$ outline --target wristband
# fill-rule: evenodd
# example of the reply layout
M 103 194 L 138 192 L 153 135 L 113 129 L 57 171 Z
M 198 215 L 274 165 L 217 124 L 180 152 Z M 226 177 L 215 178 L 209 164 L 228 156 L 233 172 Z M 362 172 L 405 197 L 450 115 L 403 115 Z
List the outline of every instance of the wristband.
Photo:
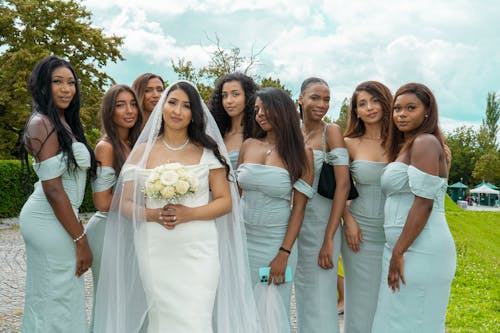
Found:
M 73 240 L 75 243 L 81 240 L 86 235 L 84 230 L 81 235 L 74 239 Z
M 283 247 L 280 247 L 279 250 L 288 253 L 286 254 L 291 254 L 291 251 Z

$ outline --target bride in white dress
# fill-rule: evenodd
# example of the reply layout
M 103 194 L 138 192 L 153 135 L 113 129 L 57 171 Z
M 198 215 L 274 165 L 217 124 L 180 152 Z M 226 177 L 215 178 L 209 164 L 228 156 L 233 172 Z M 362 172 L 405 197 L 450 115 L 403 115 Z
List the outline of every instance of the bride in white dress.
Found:
M 259 328 L 249 275 L 243 229 L 240 222 L 238 194 L 230 172 L 229 159 L 216 125 L 196 89 L 190 83 L 179 81 L 166 89 L 123 168 L 118 181 L 106 229 L 100 278 L 97 291 L 95 332 L 146 332 L 150 333 L 169 332 L 179 333 L 214 332 L 258 332 Z M 144 183 L 155 167 L 179 163 L 196 178 L 198 185 L 196 191 L 173 205 L 165 199 L 154 199 L 145 195 Z

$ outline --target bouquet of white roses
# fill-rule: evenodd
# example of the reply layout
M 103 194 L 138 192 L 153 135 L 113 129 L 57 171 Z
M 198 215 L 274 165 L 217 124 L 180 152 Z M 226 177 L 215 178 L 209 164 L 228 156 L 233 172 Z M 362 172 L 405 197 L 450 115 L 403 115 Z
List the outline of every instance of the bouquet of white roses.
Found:
M 172 203 L 178 202 L 187 195 L 195 193 L 198 189 L 198 181 L 195 175 L 190 172 L 181 163 L 168 163 L 154 168 L 145 183 L 144 192 L 148 198 L 157 199 L 166 199 Z

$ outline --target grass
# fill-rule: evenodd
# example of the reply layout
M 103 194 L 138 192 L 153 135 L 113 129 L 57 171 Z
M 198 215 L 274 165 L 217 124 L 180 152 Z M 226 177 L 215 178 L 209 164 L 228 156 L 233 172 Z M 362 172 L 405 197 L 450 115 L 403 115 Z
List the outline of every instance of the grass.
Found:
M 447 311 L 447 321 L 446 325 L 448 333 L 465 332 L 500 332 L 500 288 L 498 284 L 500 280 L 500 274 L 498 266 L 500 255 L 500 213 L 496 212 L 476 211 L 465 211 L 458 207 L 447 197 L 446 208 L 446 215 L 451 232 L 455 241 L 457 252 L 457 269 L 452 286 L 450 301 Z

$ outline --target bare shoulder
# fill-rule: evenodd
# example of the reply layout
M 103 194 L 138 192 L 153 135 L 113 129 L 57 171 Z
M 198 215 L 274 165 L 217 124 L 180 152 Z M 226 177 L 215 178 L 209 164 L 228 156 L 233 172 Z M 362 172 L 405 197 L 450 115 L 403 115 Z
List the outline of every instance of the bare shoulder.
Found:
M 100 162 L 102 166 L 113 166 L 113 159 L 114 149 L 111 143 L 105 140 L 100 140 L 97 144 L 95 148 L 95 153 L 96 159 Z
M 430 148 L 435 149 L 440 152 L 442 151 L 442 147 L 440 142 L 437 137 L 431 134 L 430 134 L 424 133 L 426 134 L 421 134 L 417 136 L 412 144 L 412 151 L 418 151 L 422 150 L 427 152 Z
M 326 131 L 326 141 L 329 148 L 329 150 L 336 148 L 344 148 L 345 146 L 344 137 L 343 139 L 342 131 L 339 125 L 332 123 L 334 124 L 329 124 Z

